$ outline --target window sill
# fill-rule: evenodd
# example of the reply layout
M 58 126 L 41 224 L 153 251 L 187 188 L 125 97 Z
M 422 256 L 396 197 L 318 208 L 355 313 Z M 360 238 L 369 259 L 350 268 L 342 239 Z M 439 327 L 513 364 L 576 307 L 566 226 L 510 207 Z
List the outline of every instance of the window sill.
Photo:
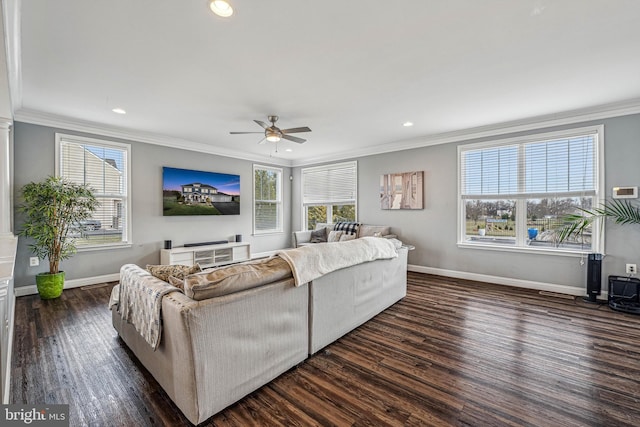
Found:
M 512 245 L 502 245 L 477 242 L 458 242 L 457 247 L 465 249 L 474 249 L 521 253 L 543 255 L 548 255 L 572 257 L 581 257 L 594 252 L 603 253 L 596 250 L 580 250 L 561 248 L 537 247 L 533 246 L 519 247 Z
M 123 243 L 119 244 L 110 244 L 89 246 L 77 247 L 77 253 L 86 252 L 90 252 L 104 250 L 110 250 L 128 248 L 132 247 L 134 245 L 131 243 Z
M 284 234 L 284 231 L 267 231 L 263 232 L 255 232 L 251 235 L 255 237 L 266 236 L 271 236 L 280 234 Z

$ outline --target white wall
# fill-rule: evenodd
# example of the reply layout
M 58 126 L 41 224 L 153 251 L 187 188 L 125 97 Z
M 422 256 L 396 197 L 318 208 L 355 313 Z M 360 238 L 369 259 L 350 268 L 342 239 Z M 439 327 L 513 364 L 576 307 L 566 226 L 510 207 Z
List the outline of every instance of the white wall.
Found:
M 284 233 L 252 237 L 252 186 L 253 162 L 136 142 L 111 139 L 116 141 L 131 143 L 132 193 L 130 197 L 132 204 L 133 247 L 129 248 L 80 252 L 70 259 L 62 262 L 61 269 L 66 270 L 66 279 L 77 279 L 117 273 L 124 263 L 134 263 L 142 266 L 159 263 L 159 252 L 165 240 L 172 240 L 175 247 L 187 243 L 228 239 L 236 234 L 243 234 L 243 241 L 250 243 L 252 254 L 288 247 L 290 240 L 290 193 L 289 168 L 283 168 L 284 184 Z M 240 215 L 164 217 L 162 213 L 162 166 L 234 174 L 241 176 L 241 199 Z M 22 123 L 15 123 L 15 170 L 14 185 L 16 204 L 19 204 L 19 189 L 28 182 L 39 180 L 54 174 L 54 162 L 55 132 L 81 134 L 72 131 Z M 35 274 L 48 270 L 46 260 L 38 267 L 29 267 L 28 259 L 31 254 L 26 245 L 25 239 L 21 238 L 19 243 L 15 283 L 17 287 L 35 284 Z M 16 213 L 16 230 L 20 230 L 21 216 Z M 95 138 L 102 138 L 98 135 L 84 135 Z

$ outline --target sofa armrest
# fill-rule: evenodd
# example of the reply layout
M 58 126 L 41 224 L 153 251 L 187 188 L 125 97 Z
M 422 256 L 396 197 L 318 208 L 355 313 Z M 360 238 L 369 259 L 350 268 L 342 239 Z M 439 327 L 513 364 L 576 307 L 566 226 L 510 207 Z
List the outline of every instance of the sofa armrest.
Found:
M 301 244 L 306 243 L 310 243 L 312 231 L 295 231 L 297 232 L 293 232 L 292 243 L 293 243 L 293 247 L 296 248 L 300 246 Z

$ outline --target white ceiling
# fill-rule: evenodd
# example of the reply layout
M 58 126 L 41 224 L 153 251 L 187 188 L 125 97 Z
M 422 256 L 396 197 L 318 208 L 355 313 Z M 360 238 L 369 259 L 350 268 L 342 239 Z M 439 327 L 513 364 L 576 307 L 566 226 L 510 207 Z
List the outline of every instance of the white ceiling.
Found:
M 230 0 L 236 12 L 229 20 L 211 14 L 206 0 L 27 0 L 7 0 L 19 8 L 21 41 L 12 68 L 20 71 L 20 76 L 12 76 L 15 120 L 42 122 L 44 117 L 63 122 L 90 123 L 100 128 L 247 158 L 266 156 L 293 165 L 338 155 L 388 151 L 402 146 L 402 142 L 426 140 L 434 136 L 612 104 L 640 100 L 640 0 L 408 0 L 402 1 L 356 0 L 307 1 L 295 0 Z M 314 132 L 297 135 L 308 139 L 307 144 L 284 143 L 257 145 L 260 135 L 229 135 L 229 131 L 261 131 L 252 119 L 266 120 L 268 114 L 280 115 L 280 128 L 309 126 Z M 126 116 L 114 114 L 110 109 L 124 107 Z M 402 127 L 404 121 L 413 121 L 415 127 Z

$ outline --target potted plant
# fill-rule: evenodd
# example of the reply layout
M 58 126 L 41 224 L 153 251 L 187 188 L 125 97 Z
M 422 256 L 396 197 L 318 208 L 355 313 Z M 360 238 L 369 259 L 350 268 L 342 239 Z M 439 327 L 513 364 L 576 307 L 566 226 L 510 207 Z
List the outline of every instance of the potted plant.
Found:
M 75 237 L 83 235 L 85 230 L 85 224 L 99 204 L 92 191 L 88 186 L 76 184 L 64 178 L 58 177 L 49 177 L 43 181 L 27 183 L 22 189 L 23 203 L 18 210 L 25 215 L 23 227 L 19 234 L 34 240 L 29 245 L 30 250 L 41 259 L 47 258 L 49 262 L 49 272 L 36 274 L 36 282 L 39 293 L 42 299 L 58 298 L 61 294 L 64 284 L 64 273 L 59 270 L 60 261 L 68 258 L 76 253 Z M 75 236 L 69 235 L 72 230 Z
M 478 225 L 477 227 L 478 235 L 481 236 L 485 236 L 485 226 L 483 225 Z
M 600 207 L 591 210 L 579 209 L 585 214 L 571 214 L 563 217 L 563 226 L 556 230 L 558 237 L 557 239 L 558 243 L 562 243 L 572 237 L 580 237 L 588 227 L 596 220 L 612 219 L 617 224 L 640 224 L 640 207 L 628 200 L 617 199 L 613 199 L 603 202 Z

